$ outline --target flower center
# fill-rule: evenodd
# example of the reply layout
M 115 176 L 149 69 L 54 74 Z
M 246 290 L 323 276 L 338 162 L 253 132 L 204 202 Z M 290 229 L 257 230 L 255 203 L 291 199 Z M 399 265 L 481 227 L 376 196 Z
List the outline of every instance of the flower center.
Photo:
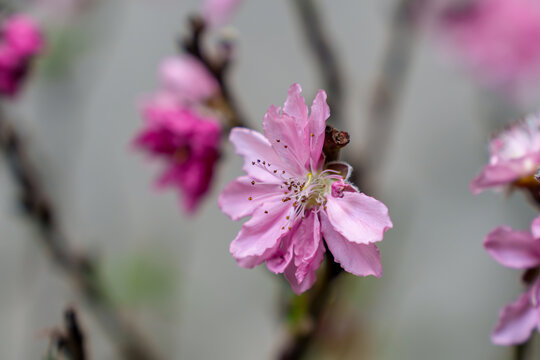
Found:
M 310 172 L 303 178 L 295 179 L 291 178 L 284 182 L 282 186 L 285 189 L 282 201 L 285 202 L 291 201 L 294 208 L 296 217 L 304 217 L 306 211 L 319 211 L 320 207 L 325 205 L 327 195 L 331 193 L 332 189 L 332 184 L 337 181 L 343 180 L 337 171 L 328 169 L 316 174 Z

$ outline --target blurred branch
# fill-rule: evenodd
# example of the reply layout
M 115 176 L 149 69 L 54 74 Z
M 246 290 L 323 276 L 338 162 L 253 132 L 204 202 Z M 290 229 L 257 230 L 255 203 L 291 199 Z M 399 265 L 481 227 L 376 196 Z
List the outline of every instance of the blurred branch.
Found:
M 380 68 L 373 87 L 372 97 L 368 111 L 368 124 L 365 148 L 368 153 L 365 157 L 364 172 L 367 168 L 370 173 L 374 173 L 385 157 L 385 152 L 389 146 L 395 114 L 403 93 L 405 82 L 410 69 L 410 65 L 415 43 L 415 33 L 414 24 L 415 10 L 423 0 L 398 0 L 389 25 L 389 33 Z
M 45 191 L 30 161 L 26 145 L 13 125 L 9 122 L 4 113 L 0 112 L 0 147 L 4 152 L 13 177 L 19 187 L 21 203 L 28 218 L 36 224 L 40 231 L 43 244 L 55 263 L 72 281 L 104 329 L 115 344 L 123 358 L 131 360 L 147 360 L 159 358 L 144 337 L 120 314 L 119 310 L 110 303 L 104 290 L 99 284 L 95 264 L 87 254 L 73 251 L 69 242 L 62 230 L 57 219 L 57 214 Z
M 51 335 L 52 344 L 55 352 L 62 354 L 70 360 L 87 360 L 88 358 L 85 347 L 85 339 L 77 318 L 76 312 L 72 308 L 68 308 L 64 314 L 64 328 L 61 330 L 54 331 Z
M 343 77 L 337 59 L 335 49 L 332 48 L 332 42 L 328 40 L 327 32 L 323 27 L 320 12 L 316 5 L 314 0 L 293 0 L 292 3 L 296 10 L 303 31 L 310 49 L 316 59 L 318 68 L 324 83 L 323 88 L 328 92 L 328 104 L 332 110 L 331 117 L 332 124 L 339 126 L 343 126 L 342 110 L 343 108 Z
M 315 287 L 301 296 L 307 296 L 307 310 L 305 315 L 300 321 L 301 325 L 305 325 L 291 331 L 279 356 L 279 360 L 293 360 L 302 359 L 307 353 L 310 347 L 316 339 L 317 334 L 321 327 L 325 310 L 327 309 L 331 302 L 335 281 L 344 270 L 336 263 L 327 248 L 325 255 L 325 273 L 322 279 L 317 282 Z
M 215 78 L 220 86 L 223 99 L 220 103 L 222 112 L 226 115 L 229 120 L 229 129 L 238 126 L 247 127 L 245 119 L 233 93 L 226 79 L 227 73 L 230 68 L 233 49 L 234 45 L 230 42 L 223 40 L 220 45 L 219 56 L 213 58 L 204 51 L 203 44 L 203 40 L 206 30 L 206 26 L 202 18 L 198 16 L 193 16 L 190 20 L 190 27 L 188 36 L 180 40 L 180 46 L 184 51 L 198 59 L 210 72 Z
M 514 352 L 513 359 L 518 360 L 524 360 L 527 358 L 528 350 L 530 346 L 530 338 L 528 341 L 522 344 L 515 345 L 514 348 Z

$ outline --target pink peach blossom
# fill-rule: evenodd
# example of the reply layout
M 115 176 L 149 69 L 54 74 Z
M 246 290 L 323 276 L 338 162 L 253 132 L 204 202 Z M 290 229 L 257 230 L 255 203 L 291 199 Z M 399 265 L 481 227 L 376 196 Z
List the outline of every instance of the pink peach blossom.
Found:
M 477 0 L 469 2 L 457 9 L 445 10 L 439 22 L 439 27 L 442 43 L 448 46 L 467 67 L 486 84 L 508 93 L 513 94 L 519 92 L 521 87 L 533 84 L 540 79 L 540 2 L 536 0 Z
M 500 188 L 506 185 L 510 185 L 516 181 L 533 176 L 540 166 L 540 119 L 538 114 L 526 116 L 526 118 L 514 124 L 507 129 L 503 131 L 491 140 L 490 147 L 490 162 L 481 171 L 471 183 L 470 187 L 472 192 L 476 194 L 488 188 Z
M 17 14 L 5 19 L 1 27 L 0 48 L 0 94 L 8 96 L 13 96 L 17 94 L 28 72 L 33 56 L 37 55 L 44 47 L 44 38 L 37 24 L 30 18 L 25 15 Z
M 44 41 L 42 33 L 39 27 L 33 19 L 25 15 L 17 14 L 6 19 L 2 25 L 2 40 L 8 44 L 15 51 L 23 57 L 27 57 L 35 55 L 41 51 L 44 45 Z
M 231 131 L 230 138 L 238 154 L 244 158 L 243 170 L 247 173 L 226 186 L 219 198 L 219 204 L 223 212 L 235 221 L 251 215 L 229 247 L 231 253 L 240 266 L 250 268 L 265 262 L 269 270 L 275 273 L 283 273 L 297 294 L 304 292 L 312 286 L 316 279 L 315 270 L 321 265 L 326 248 L 330 251 L 335 259 L 346 271 L 359 276 L 374 275 L 380 277 L 382 270 L 379 251 L 375 243 L 382 240 L 386 230 L 393 226 L 386 207 L 383 203 L 360 192 L 347 181 L 351 168 L 345 163 L 335 163 L 325 164 L 322 151 L 324 142 L 326 122 L 330 114 L 325 91 L 319 91 L 312 104 L 310 114 L 301 93 L 301 85 L 293 84 L 290 88 L 283 109 L 272 106 L 265 115 L 263 125 L 264 134 L 244 128 L 236 128 Z
M 540 265 L 540 216 L 532 222 L 531 232 L 513 230 L 506 226 L 498 227 L 486 236 L 484 245 L 489 254 L 498 262 L 507 267 L 525 270 L 536 268 Z M 492 342 L 498 345 L 513 345 L 525 342 L 530 336 L 534 329 L 540 330 L 540 278 L 537 278 L 524 294 L 519 297 L 515 302 L 505 307 L 500 313 L 499 320 L 492 334 Z
M 211 26 L 220 26 L 226 24 L 230 19 L 230 18 L 240 5 L 243 0 L 203 0 L 202 7 L 202 13 L 203 17 L 207 24 Z
M 207 116 L 202 116 L 191 109 L 179 105 L 169 98 L 157 97 L 151 101 L 147 103 L 143 110 L 145 125 L 135 140 L 135 145 L 151 155 L 162 160 L 165 165 L 165 170 L 156 183 L 159 188 L 166 187 L 178 188 L 182 192 L 184 206 L 187 211 L 194 212 L 202 199 L 209 189 L 216 163 L 219 157 L 219 147 L 221 132 L 220 124 L 214 118 Z

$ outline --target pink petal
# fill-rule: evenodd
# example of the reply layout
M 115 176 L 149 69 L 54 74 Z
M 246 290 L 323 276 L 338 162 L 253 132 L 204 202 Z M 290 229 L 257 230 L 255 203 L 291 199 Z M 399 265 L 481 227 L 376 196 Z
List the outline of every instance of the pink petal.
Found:
M 294 263 L 297 268 L 295 275 L 298 283 L 302 283 L 305 278 L 309 273 L 314 272 L 320 265 L 325 251 L 322 239 L 319 220 L 317 214 L 311 211 L 304 219 L 302 219 L 294 235 Z
M 258 183 L 246 176 L 242 176 L 228 184 L 219 196 L 218 203 L 222 211 L 232 219 L 236 221 L 246 216 L 251 215 L 256 208 L 263 203 L 270 201 L 280 200 L 283 195 L 280 191 L 279 185 L 275 184 L 262 183 Z
M 319 168 L 319 164 L 324 143 L 325 135 L 326 121 L 330 115 L 330 110 L 326 101 L 327 97 L 326 92 L 322 90 L 319 90 L 312 104 L 309 122 L 309 128 L 311 144 L 310 147 L 311 151 L 310 156 L 312 170 Z
M 540 216 L 533 220 L 531 227 L 531 231 L 534 238 L 536 239 L 540 239 Z M 540 243 L 540 240 L 538 240 L 539 241 Z
M 299 282 L 296 275 L 297 273 L 297 268 L 293 261 L 291 261 L 288 266 L 284 273 L 285 277 L 290 284 L 293 291 L 298 295 L 299 295 L 307 290 L 312 287 L 316 280 L 316 275 L 315 271 L 311 271 L 304 277 L 303 281 Z M 322 255 L 319 260 L 322 262 Z M 319 261 L 318 257 L 316 260 Z
M 258 132 L 249 129 L 237 127 L 231 130 L 229 138 L 235 147 L 236 153 L 244 158 L 244 164 L 243 169 L 251 178 L 270 183 L 282 183 L 281 179 L 274 174 L 273 170 L 278 170 L 277 176 L 285 168 L 280 159 L 275 153 L 267 138 Z
M 486 237 L 484 244 L 485 248 L 494 259 L 503 265 L 511 268 L 522 269 L 526 269 L 534 267 L 540 264 L 540 239 L 535 239 L 528 231 L 516 231 L 506 226 L 501 226 L 489 233 Z
M 267 260 L 277 248 L 281 237 L 288 232 L 286 216 L 291 215 L 291 207 L 284 205 L 280 200 L 273 203 L 265 203 L 255 210 L 250 220 L 243 224 L 242 228 L 237 236 L 232 242 L 230 246 L 230 251 L 233 256 L 238 262 L 240 266 L 251 268 Z
M 538 309 L 532 306 L 531 301 L 531 293 L 528 291 L 520 296 L 518 300 L 502 309 L 499 315 L 499 320 L 492 334 L 491 339 L 494 344 L 505 346 L 519 344 L 525 342 L 530 336 L 533 330 L 538 323 Z
M 364 276 L 373 275 L 379 278 L 382 274 L 382 265 L 379 250 L 375 244 L 358 244 L 349 241 L 336 231 L 330 222 L 325 212 L 320 212 L 322 232 L 326 243 L 336 262 L 340 264 L 342 268 L 348 272 L 358 276 Z
M 472 181 L 470 185 L 470 189 L 473 194 L 478 194 L 488 188 L 497 187 L 508 185 L 522 176 L 518 170 L 519 170 L 515 163 L 488 164 L 481 171 Z
M 326 211 L 328 218 L 334 229 L 349 241 L 360 244 L 367 244 L 383 240 L 384 232 L 393 226 L 389 216 L 387 207 L 381 202 L 362 193 L 345 191 L 343 197 L 337 198 L 330 196 L 327 197 Z
M 268 110 L 264 117 L 263 128 L 266 137 L 270 142 L 275 152 L 280 158 L 283 164 L 287 164 L 287 171 L 294 176 L 300 176 L 306 172 L 306 163 L 309 157 L 309 149 L 305 132 L 298 131 L 295 120 L 291 117 L 285 114 L 280 114 L 278 109 L 272 105 Z
M 288 95 L 286 100 L 284 104 L 283 113 L 288 115 L 295 120 L 297 130 L 301 131 L 305 129 L 308 125 L 308 110 L 306 105 L 305 100 L 301 94 L 302 90 L 301 86 L 297 82 L 296 84 L 291 85 L 288 91 Z
M 276 274 L 283 273 L 289 265 L 293 257 L 293 250 L 292 241 L 293 233 L 294 232 L 290 231 L 282 237 L 281 243 L 278 249 L 273 253 L 272 257 L 268 259 L 266 263 L 268 269 L 272 272 Z

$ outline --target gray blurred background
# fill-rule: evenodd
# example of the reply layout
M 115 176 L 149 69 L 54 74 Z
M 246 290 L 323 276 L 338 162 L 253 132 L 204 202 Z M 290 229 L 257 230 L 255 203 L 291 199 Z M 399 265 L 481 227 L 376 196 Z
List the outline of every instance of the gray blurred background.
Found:
M 104 261 L 103 272 L 118 303 L 170 359 L 273 359 L 283 334 L 278 305 L 283 282 L 262 267 L 250 271 L 237 266 L 227 249 L 240 227 L 220 212 L 215 199 L 226 183 L 240 174 L 241 163 L 228 144 L 212 192 L 196 217 L 183 215 L 174 191 L 156 192 L 150 186 L 159 168 L 128 146 L 141 124 L 136 101 L 157 88 L 156 69 L 162 58 L 175 52 L 175 38 L 185 30 L 185 17 L 199 8 L 197 0 L 106 0 L 70 23 L 53 29 L 58 42 L 54 61 L 44 59 L 20 100 L 10 109 L 29 142 L 41 177 L 59 210 L 63 227 L 76 244 L 99 256 Z M 492 130 L 528 109 L 508 104 L 481 88 L 460 68 L 443 60 L 430 36 L 419 36 L 411 71 L 398 111 L 386 161 L 381 168 L 376 196 L 388 205 L 394 226 L 381 244 L 384 273 L 382 278 L 345 278 L 346 308 L 363 324 L 361 338 L 350 340 L 351 348 L 361 343 L 365 359 L 381 360 L 456 359 L 509 359 L 510 349 L 491 345 L 489 336 L 501 308 L 520 294 L 519 272 L 500 267 L 482 250 L 483 237 L 500 223 L 526 229 L 536 214 L 519 193 L 509 197 L 490 192 L 474 197 L 467 185 L 487 159 L 486 143 Z M 114 348 L 65 278 L 45 255 L 38 233 L 17 209 L 14 184 L 2 158 L 0 166 L 0 286 L 0 359 L 41 359 L 48 345 L 46 330 L 61 323 L 62 311 L 70 303 L 80 311 L 93 359 L 115 359 Z M 316 90 L 322 86 L 291 5 L 286 1 L 247 0 L 232 21 L 237 33 L 238 53 L 231 79 L 234 89 L 252 125 L 260 129 L 263 114 L 271 104 L 281 105 L 291 82 L 301 83 L 309 103 Z M 368 102 L 386 38 L 393 2 L 388 0 L 342 1 L 321 0 L 325 22 L 346 75 L 347 129 L 353 134 L 349 154 L 361 149 Z M 360 358 L 343 350 L 338 358 Z

